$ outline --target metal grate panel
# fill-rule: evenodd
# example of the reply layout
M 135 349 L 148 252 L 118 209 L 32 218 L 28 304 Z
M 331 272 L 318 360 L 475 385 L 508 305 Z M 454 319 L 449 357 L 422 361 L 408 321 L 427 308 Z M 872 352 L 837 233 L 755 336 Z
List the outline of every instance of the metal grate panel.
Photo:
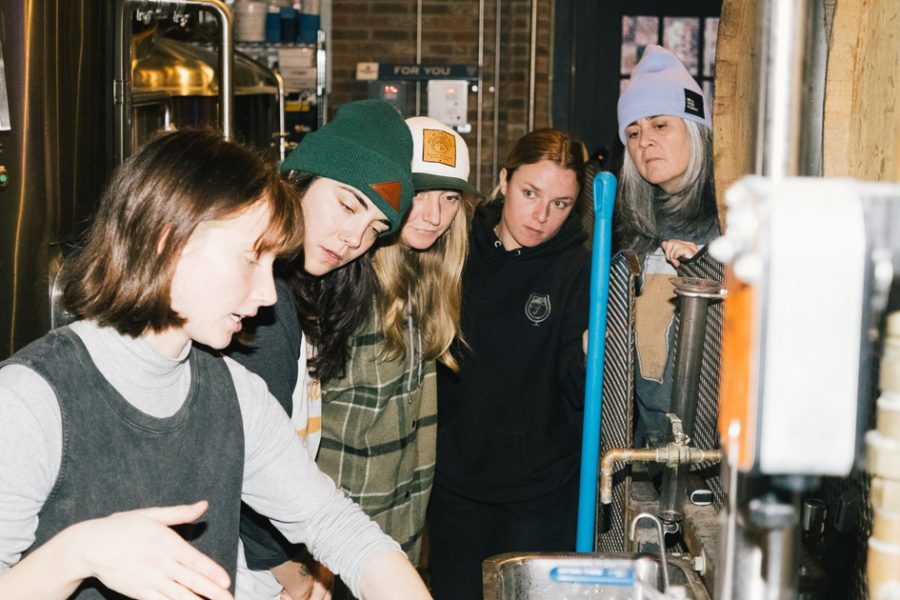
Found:
M 607 337 L 605 346 L 601 428 L 601 456 L 611 449 L 632 447 L 633 367 L 634 321 L 634 307 L 637 277 L 640 271 L 639 259 L 633 252 L 625 251 L 614 256 L 611 262 L 607 316 Z M 628 466 L 622 463 L 616 465 L 613 477 L 613 503 L 607 507 L 598 503 L 598 532 L 595 544 L 600 552 L 622 552 L 625 548 L 625 506 Z

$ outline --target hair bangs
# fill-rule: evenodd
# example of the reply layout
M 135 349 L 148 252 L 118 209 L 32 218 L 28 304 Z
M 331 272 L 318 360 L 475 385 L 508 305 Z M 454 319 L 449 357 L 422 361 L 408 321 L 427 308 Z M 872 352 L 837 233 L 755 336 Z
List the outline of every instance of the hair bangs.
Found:
M 270 208 L 270 219 L 269 226 L 256 242 L 255 248 L 258 254 L 270 252 L 282 258 L 292 259 L 298 254 L 302 246 L 304 226 L 300 199 L 287 184 L 280 181 L 270 186 L 266 199 Z

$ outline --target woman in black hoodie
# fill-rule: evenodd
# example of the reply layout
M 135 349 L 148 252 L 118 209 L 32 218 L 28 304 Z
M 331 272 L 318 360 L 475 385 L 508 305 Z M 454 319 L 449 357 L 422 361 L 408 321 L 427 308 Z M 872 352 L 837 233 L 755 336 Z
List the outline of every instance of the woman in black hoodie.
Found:
M 491 555 L 511 551 L 574 551 L 585 369 L 582 339 L 588 323 L 590 257 L 583 244 L 587 235 L 581 225 L 581 213 L 591 208 L 577 206 L 587 153 L 582 143 L 557 130 L 545 129 L 531 132 L 519 140 L 510 153 L 493 200 L 477 211 L 470 234 L 470 251 L 463 276 L 462 335 L 454 353 L 459 359 L 459 372 L 438 368 L 439 424 L 435 482 L 428 514 L 433 592 L 438 600 L 482 599 L 481 562 Z

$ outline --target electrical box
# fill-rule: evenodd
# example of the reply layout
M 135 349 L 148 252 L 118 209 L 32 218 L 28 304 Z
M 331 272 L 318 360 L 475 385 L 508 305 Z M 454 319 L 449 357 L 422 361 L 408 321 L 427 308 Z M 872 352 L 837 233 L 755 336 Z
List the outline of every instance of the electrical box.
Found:
M 428 106 L 427 115 L 451 127 L 459 127 L 467 124 L 468 101 L 468 92 L 469 82 L 464 80 L 429 80 L 427 88 Z
M 405 81 L 368 81 L 368 98 L 373 99 L 381 99 L 389 103 L 395 107 L 401 115 L 406 116 L 413 114 L 409 105 L 409 98 L 415 95 L 408 93 L 408 88 L 412 83 Z
M 728 208 L 726 234 L 709 244 L 710 255 L 729 266 L 724 335 L 719 430 L 726 451 L 736 453 L 739 471 L 771 475 L 808 475 L 847 476 L 860 456 L 862 435 L 868 426 L 866 407 L 872 391 L 871 368 L 877 324 L 887 300 L 893 275 L 900 271 L 900 186 L 820 178 L 767 179 L 746 176 L 725 191 Z

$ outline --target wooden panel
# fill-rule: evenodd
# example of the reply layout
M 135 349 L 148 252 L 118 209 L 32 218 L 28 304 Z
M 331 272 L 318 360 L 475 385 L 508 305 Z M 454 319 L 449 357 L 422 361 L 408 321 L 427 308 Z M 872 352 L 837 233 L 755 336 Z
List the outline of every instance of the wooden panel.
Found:
M 877 181 L 900 181 L 900 112 L 898 106 L 900 79 L 900 4 L 895 0 L 837 0 L 830 45 L 826 88 L 824 140 L 824 175 L 830 177 L 849 177 Z
M 758 12 L 759 0 L 726 0 L 723 2 L 717 42 L 715 95 L 713 107 L 714 168 L 720 219 L 724 225 L 724 191 L 740 177 L 754 172 L 756 137 L 756 117 L 759 94 L 756 83 L 760 57 L 758 37 L 762 29 L 759 25 Z

